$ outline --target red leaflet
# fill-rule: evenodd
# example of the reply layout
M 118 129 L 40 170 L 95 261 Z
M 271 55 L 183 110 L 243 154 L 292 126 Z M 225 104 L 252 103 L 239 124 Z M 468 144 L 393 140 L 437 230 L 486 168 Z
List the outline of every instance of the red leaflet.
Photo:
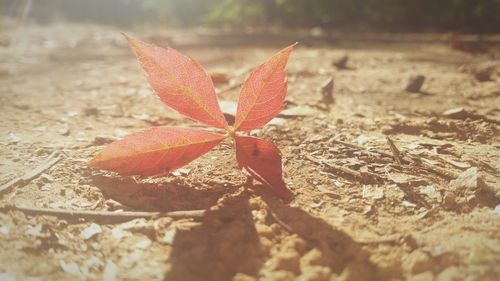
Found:
M 284 198 L 288 198 L 293 194 L 287 189 L 286 184 L 283 180 L 282 163 L 281 154 L 278 148 L 272 143 L 253 137 L 236 136 L 235 138 L 236 144 L 236 155 L 238 164 L 240 168 L 249 175 L 271 188 L 275 193 Z
M 126 36 L 130 46 L 134 51 L 136 56 L 146 73 L 149 82 L 152 87 L 161 100 L 184 115 L 214 127 L 227 130 L 228 126 L 219 106 L 212 81 L 210 77 L 198 62 L 186 56 L 171 48 L 164 49 L 154 45 L 150 45 L 130 37 Z
M 117 172 L 122 175 L 134 175 L 149 176 L 166 174 L 187 164 L 208 151 L 229 136 L 235 138 L 238 165 L 246 173 L 269 187 L 279 196 L 288 198 L 293 195 L 287 188 L 282 175 L 282 161 L 279 149 L 272 143 L 252 137 L 240 136 L 234 131 L 248 131 L 263 126 L 281 111 L 286 93 L 286 84 L 285 67 L 289 56 L 295 44 L 285 48 L 251 73 L 243 85 L 238 105 L 234 129 L 229 128 L 219 106 L 211 78 L 197 62 L 170 48 L 165 49 L 125 36 L 146 73 L 149 83 L 163 102 L 189 117 L 209 125 L 227 131 L 224 135 L 197 129 L 173 127 L 157 127 L 130 135 L 121 140 L 112 143 L 90 161 L 89 166 Z
M 235 131 L 247 131 L 258 128 L 264 125 L 277 115 L 283 109 L 285 96 L 287 88 L 285 68 L 290 54 L 296 44 L 293 44 L 279 52 L 252 72 L 243 85 L 238 103 L 236 118 L 234 127 Z
M 91 160 L 90 166 L 98 168 L 117 172 L 122 175 L 136 175 L 149 176 L 168 173 L 177 169 L 187 164 L 208 151 L 223 140 L 226 136 L 197 129 L 176 127 L 156 127 L 137 133 L 128 136 L 121 140 L 113 142 L 103 151 Z

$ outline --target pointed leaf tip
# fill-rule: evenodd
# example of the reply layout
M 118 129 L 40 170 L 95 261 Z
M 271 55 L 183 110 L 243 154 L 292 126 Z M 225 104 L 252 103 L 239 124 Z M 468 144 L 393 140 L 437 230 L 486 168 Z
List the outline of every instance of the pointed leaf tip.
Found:
M 234 127 L 236 131 L 247 131 L 258 128 L 266 124 L 280 112 L 284 106 L 284 101 L 287 90 L 287 85 L 285 69 L 289 57 L 294 47 L 298 43 L 295 43 L 281 50 L 266 62 L 253 71 L 245 81 L 242 87 L 238 104 L 236 118 Z
M 214 127 L 227 130 L 228 126 L 219 106 L 213 83 L 210 77 L 200 64 L 195 60 L 184 55 L 172 48 L 163 48 L 150 44 L 145 43 L 123 33 L 144 71 L 151 86 L 160 99 L 169 106 L 181 113 L 193 119 Z
M 293 193 L 288 189 L 283 179 L 283 166 L 280 151 L 274 144 L 260 139 L 251 137 L 238 136 L 235 138 L 236 146 L 236 153 L 238 165 L 243 171 L 268 187 L 279 196 L 286 199 L 293 197 Z

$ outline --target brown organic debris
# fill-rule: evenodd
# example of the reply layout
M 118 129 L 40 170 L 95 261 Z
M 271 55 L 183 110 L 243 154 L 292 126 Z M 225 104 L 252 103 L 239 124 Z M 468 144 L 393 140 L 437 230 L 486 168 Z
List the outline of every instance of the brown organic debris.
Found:
M 324 104 L 329 105 L 333 103 L 334 101 L 333 95 L 334 85 L 334 79 L 335 78 L 331 77 L 323 83 L 320 89 L 322 96 L 322 100 Z
M 43 215 L 54 216 L 67 219 L 77 219 L 81 218 L 89 220 L 93 220 L 97 221 L 100 220 L 117 222 L 130 220 L 138 218 L 168 217 L 177 218 L 200 218 L 204 216 L 205 210 L 174 211 L 170 212 L 118 212 L 96 211 L 74 210 L 58 209 L 38 208 L 26 207 L 11 205 L 0 207 L 0 210 L 7 211 L 20 211 L 28 215 Z
M 0 186 L 0 196 L 9 191 L 13 188 L 17 186 L 23 186 L 27 184 L 34 179 L 49 169 L 62 159 L 61 158 L 60 153 L 57 151 L 51 154 L 45 161 L 34 169 L 26 173 L 22 176 L 14 179 Z
M 340 70 L 345 69 L 347 68 L 347 64 L 349 59 L 349 56 L 347 55 L 343 55 L 335 60 L 332 64 L 334 66 L 338 69 Z

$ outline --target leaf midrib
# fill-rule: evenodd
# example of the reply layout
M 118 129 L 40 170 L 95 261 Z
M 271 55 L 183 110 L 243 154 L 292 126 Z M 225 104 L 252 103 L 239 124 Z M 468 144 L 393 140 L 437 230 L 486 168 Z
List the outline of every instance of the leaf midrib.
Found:
M 145 52 L 144 53 L 144 58 L 146 58 L 155 65 L 155 66 L 168 81 L 172 82 L 177 89 L 181 92 L 185 94 L 188 98 L 194 102 L 196 106 L 203 110 L 210 118 L 223 128 L 225 129 L 227 127 L 217 119 L 204 105 L 199 99 L 196 99 L 191 88 L 185 86 L 178 82 L 176 78 L 158 63 L 152 56 Z M 135 48 L 139 48 L 135 42 L 134 43 Z
M 100 163 L 104 163 L 108 162 L 113 161 L 128 159 L 130 158 L 143 156 L 147 154 L 154 153 L 161 151 L 183 147 L 200 144 L 213 142 L 216 141 L 221 141 L 223 140 L 227 137 L 222 135 L 218 138 L 216 138 L 204 141 L 194 142 L 189 142 L 177 145 L 166 145 L 162 142 L 160 142 L 160 145 L 164 145 L 166 146 L 161 148 L 144 151 L 131 155 L 124 156 L 120 157 L 115 157 L 108 160 L 99 161 Z

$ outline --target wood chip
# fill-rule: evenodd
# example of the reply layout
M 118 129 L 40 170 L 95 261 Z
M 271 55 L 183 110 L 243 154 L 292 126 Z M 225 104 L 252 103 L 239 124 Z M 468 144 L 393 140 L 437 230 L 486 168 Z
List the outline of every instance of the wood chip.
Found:
M 456 161 L 443 156 L 438 156 L 446 162 L 450 164 L 455 167 L 459 168 L 460 169 L 467 169 L 471 167 L 471 165 L 469 163 Z
M 12 132 L 11 131 L 8 135 L 7 139 L 9 143 L 10 143 L 14 144 L 19 142 L 23 140 L 21 137 L 16 134 Z
M 77 264 L 73 263 L 67 263 L 63 260 L 60 260 L 59 263 L 60 267 L 67 273 L 78 276 L 82 276 L 82 273 L 80 269 Z
M 26 235 L 37 237 L 42 237 L 46 236 L 42 234 L 42 225 L 40 224 L 38 224 L 34 226 L 28 225 L 28 226 L 25 232 Z
M 0 226 L 0 234 L 5 234 L 3 235 L 9 234 L 10 230 L 10 228 L 6 226 Z
M 97 146 L 100 145 L 108 144 L 113 142 L 119 140 L 119 138 L 113 136 L 109 136 L 101 135 L 95 137 L 92 144 Z
M 322 102 L 328 105 L 333 103 L 334 101 L 333 95 L 334 83 L 334 79 L 335 78 L 331 77 L 323 83 L 320 89 L 320 91 L 322 95 Z
M 214 71 L 210 73 L 210 76 L 214 84 L 224 84 L 229 82 L 229 77 L 227 73 L 219 71 Z
M 277 117 L 275 118 L 274 118 L 267 123 L 269 125 L 277 126 L 281 126 L 285 124 L 286 122 L 286 120 L 282 118 Z
M 100 233 L 102 233 L 102 228 L 98 225 L 94 223 L 92 223 L 80 233 L 80 237 L 84 240 L 86 240 L 90 239 L 96 235 Z
M 372 199 L 379 200 L 377 199 L 382 199 L 384 196 L 384 191 L 383 187 L 379 186 L 365 185 L 363 187 L 363 195 L 362 193 L 363 198 Z
M 172 228 L 172 229 L 167 230 L 163 236 L 161 237 L 160 237 L 159 241 L 164 243 L 167 244 L 172 245 L 174 241 L 176 233 L 176 228 Z
M 286 117 L 299 117 L 310 116 L 314 116 L 318 115 L 318 111 L 311 107 L 307 106 L 298 106 L 283 110 L 279 115 L 279 116 Z
M 432 185 L 427 185 L 429 186 L 423 186 L 418 189 L 418 193 L 423 194 L 429 197 L 430 198 L 438 200 L 436 201 L 440 201 L 442 200 L 442 196 L 440 192 Z
M 131 233 L 122 229 L 119 227 L 115 227 L 111 229 L 111 236 L 115 239 L 119 241 L 120 240 L 125 237 L 131 236 Z
M 219 103 L 222 113 L 229 114 L 233 116 L 237 115 L 236 114 L 237 108 L 237 103 L 233 101 L 229 100 L 220 100 Z
M 482 189 L 486 189 L 487 185 L 479 174 L 477 167 L 471 167 L 465 171 L 460 174 L 459 175 L 455 180 L 451 180 L 450 182 L 450 186 L 455 188 L 458 189 L 463 189 L 475 191 L 476 190 Z
M 134 247 L 140 249 L 144 249 L 142 250 L 149 248 L 151 246 L 152 242 L 152 241 L 148 239 L 143 239 L 145 240 L 142 240 L 138 242 L 134 245 Z
M 102 279 L 104 281 L 113 281 L 117 280 L 118 269 L 117 267 L 112 261 L 108 261 L 104 269 Z

